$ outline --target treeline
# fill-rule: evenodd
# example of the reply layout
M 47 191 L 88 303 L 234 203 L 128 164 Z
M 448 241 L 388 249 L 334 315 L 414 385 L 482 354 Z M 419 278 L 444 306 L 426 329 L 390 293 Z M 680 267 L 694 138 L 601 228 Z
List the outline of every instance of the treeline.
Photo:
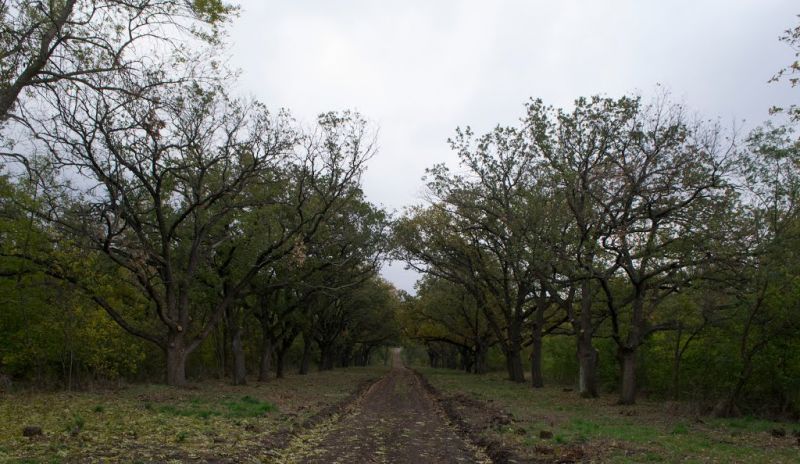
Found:
M 0 195 L 0 376 L 7 380 L 75 387 L 90 381 L 118 378 L 164 379 L 171 385 L 184 385 L 188 375 L 225 375 L 242 385 L 250 374 L 260 380 L 283 375 L 289 355 L 304 374 L 315 359 L 321 368 L 369 363 L 377 348 L 397 337 L 393 314 L 398 300 L 395 290 L 376 274 L 388 247 L 389 219 L 386 212 L 365 200 L 360 183 L 366 163 L 374 153 L 374 136 L 361 116 L 352 112 L 324 113 L 308 128 L 296 123 L 286 111 L 270 112 L 263 103 L 232 95 L 232 73 L 221 63 L 223 28 L 235 9 L 217 1 L 186 2 L 182 0 L 33 2 L 20 0 L 1 4 L 0 139 L 6 164 Z
M 509 379 L 525 382 L 523 353 L 530 353 L 530 377 L 533 387 L 544 386 L 543 363 L 565 362 L 576 367 L 574 373 L 558 379 L 574 381 L 581 396 L 597 397 L 602 382 L 614 377 L 621 404 L 633 404 L 644 375 L 650 392 L 711 402 L 717 415 L 737 414 L 742 408 L 796 415 L 800 412 L 800 221 L 800 141 L 793 131 L 800 119 L 796 107 L 779 110 L 786 123 L 765 125 L 742 139 L 727 133 L 718 123 L 691 118 L 689 110 L 662 94 L 649 103 L 636 96 L 579 98 L 568 110 L 550 107 L 536 99 L 527 103 L 520 123 L 477 136 L 468 128 L 459 130 L 450 142 L 460 161 L 456 168 L 438 164 L 427 171 L 427 203 L 408 209 L 395 228 L 396 256 L 424 274 L 415 297 L 404 304 L 401 321 L 406 334 L 426 346 L 430 363 L 479 372 L 487 370 L 487 353 L 502 352 Z M 784 39 L 795 46 L 800 39 L 800 27 Z M 797 72 L 796 64 L 777 77 Z M 572 339 L 566 352 L 564 339 Z

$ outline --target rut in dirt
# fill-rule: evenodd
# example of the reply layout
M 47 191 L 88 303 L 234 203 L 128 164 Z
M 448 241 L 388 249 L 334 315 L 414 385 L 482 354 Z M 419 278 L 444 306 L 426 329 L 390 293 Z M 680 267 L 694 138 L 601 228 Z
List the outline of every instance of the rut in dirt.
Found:
M 323 424 L 296 438 L 287 450 L 288 454 L 280 461 L 298 463 L 490 463 L 489 458 L 480 450 L 461 437 L 443 417 L 434 399 L 424 389 L 417 375 L 403 365 L 399 349 L 393 349 L 393 368 L 387 375 L 373 385 L 354 405 L 351 412 L 331 423 Z

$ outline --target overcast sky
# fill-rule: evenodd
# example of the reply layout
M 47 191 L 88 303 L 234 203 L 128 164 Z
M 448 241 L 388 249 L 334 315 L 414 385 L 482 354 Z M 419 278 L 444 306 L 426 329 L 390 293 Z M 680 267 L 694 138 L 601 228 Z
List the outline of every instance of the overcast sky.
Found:
M 568 106 L 577 97 L 599 93 L 614 97 L 633 92 L 648 96 L 660 82 L 678 99 L 706 118 L 718 118 L 728 126 L 746 119 L 748 128 L 767 119 L 769 106 L 798 100 L 800 90 L 766 82 L 776 71 L 793 60 L 792 49 L 777 40 L 782 31 L 797 24 L 798 0 L 669 0 L 561 0 L 557 1 L 449 0 L 306 0 L 279 1 L 239 0 L 243 12 L 231 27 L 232 65 L 242 70 L 241 89 L 259 98 L 272 108 L 287 107 L 300 121 L 309 121 L 325 110 L 356 109 L 378 128 L 380 152 L 370 163 L 365 179 L 366 195 L 373 202 L 395 210 L 421 201 L 423 170 L 435 163 L 455 161 L 445 142 L 457 126 L 471 125 L 479 134 L 498 124 L 514 124 L 523 113 L 523 103 L 531 97 L 542 98 L 547 105 Z M 411 292 L 416 276 L 399 264 L 384 269 L 383 275 L 397 286 Z

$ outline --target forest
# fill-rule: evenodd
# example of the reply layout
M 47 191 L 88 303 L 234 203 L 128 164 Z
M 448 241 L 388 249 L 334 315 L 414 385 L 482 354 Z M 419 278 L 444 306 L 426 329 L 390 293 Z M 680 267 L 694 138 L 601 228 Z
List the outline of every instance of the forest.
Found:
M 534 390 L 553 384 L 589 400 L 612 392 L 620 405 L 633 405 L 641 398 L 690 402 L 714 417 L 754 416 L 795 421 L 800 419 L 800 141 L 800 105 L 771 108 L 771 118 L 747 133 L 696 113 L 661 87 L 654 96 L 577 96 L 572 106 L 558 108 L 534 96 L 522 105 L 518 121 L 481 134 L 464 125 L 447 140 L 459 163 L 429 166 L 422 201 L 397 213 L 369 201 L 361 178 L 378 149 L 378 129 L 357 111 L 324 111 L 311 125 L 296 121 L 290 112 L 236 93 L 236 74 L 225 61 L 225 31 L 238 9 L 218 0 L 65 0 L 45 2 L 0 0 L 0 391 L 88 391 L 129 384 L 162 384 L 180 388 L 214 378 L 239 387 L 302 373 L 389 363 L 389 348 L 403 346 L 407 364 L 462 370 L 479 377 L 493 371 Z M 780 37 L 796 59 L 774 73 L 773 84 L 800 85 L 800 26 L 795 24 Z M 394 287 L 379 272 L 391 260 L 420 273 L 414 295 Z

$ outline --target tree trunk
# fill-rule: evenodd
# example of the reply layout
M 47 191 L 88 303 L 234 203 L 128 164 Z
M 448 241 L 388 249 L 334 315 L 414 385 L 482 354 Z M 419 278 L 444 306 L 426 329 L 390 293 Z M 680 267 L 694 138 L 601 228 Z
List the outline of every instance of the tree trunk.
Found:
M 310 337 L 304 334 L 303 336 L 304 344 L 303 352 L 300 364 L 299 373 L 301 375 L 307 375 L 309 371 L 310 362 L 312 346 L 312 341 Z
M 519 347 L 515 350 L 510 350 L 506 355 L 507 368 L 509 376 L 509 380 L 520 383 L 524 383 L 525 380 L 521 354 Z
M 342 349 L 340 360 L 341 367 L 345 368 L 350 367 L 352 360 L 352 353 L 353 349 L 351 345 Z
M 276 353 L 276 378 L 284 378 L 284 373 L 285 355 L 287 350 L 283 349 L 279 349 Z
M 636 353 L 635 349 L 624 348 L 620 348 L 619 353 L 622 370 L 622 377 L 619 404 L 628 405 L 635 404 L 636 394 Z
M 328 370 L 332 370 L 334 365 L 334 355 L 332 347 L 330 345 L 326 345 L 320 344 L 320 361 L 319 370 L 322 371 Z
M 532 328 L 532 342 L 531 365 L 531 384 L 533 388 L 542 388 L 544 384 L 542 369 L 542 330 L 544 322 L 544 306 L 539 306 L 536 311 L 536 320 Z
M 509 338 L 506 349 L 506 357 L 508 374 L 511 381 L 520 383 L 524 383 L 525 379 L 521 353 L 522 348 L 521 331 L 521 321 L 516 321 L 508 327 L 508 332 Z
M 271 367 L 271 361 L 273 349 L 272 339 L 265 334 L 263 336 L 259 367 L 259 375 L 258 380 L 262 382 L 269 380 Z
M 181 387 L 187 385 L 186 376 L 186 362 L 188 355 L 188 351 L 182 333 L 170 334 L 170 339 L 166 349 L 167 384 L 171 386 L 176 386 Z
M 360 351 L 357 365 L 361 367 L 369 366 L 370 362 L 371 355 L 373 348 L 372 346 L 363 346 Z
M 537 336 L 535 333 L 532 346 L 533 350 L 531 354 L 531 384 L 533 388 L 542 388 L 544 384 L 542 369 L 542 343 L 541 332 Z
M 467 373 L 469 373 L 472 371 L 472 367 L 474 363 L 473 360 L 472 352 L 469 348 L 461 345 L 458 349 L 460 358 L 460 368 Z
M 622 370 L 622 374 L 619 404 L 635 404 L 636 390 L 636 356 L 638 347 L 641 346 L 644 322 L 644 293 L 641 288 L 636 287 L 636 295 L 632 303 L 631 326 L 629 330 L 626 342 L 618 347 L 618 354 L 621 364 Z
M 246 385 L 246 374 L 245 353 L 242 341 L 242 328 L 237 324 L 232 328 L 231 335 L 231 349 L 233 356 L 233 364 L 232 381 L 233 385 Z
M 598 354 L 597 350 L 593 347 L 592 340 L 593 331 L 591 315 L 592 300 L 591 289 L 589 280 L 583 280 L 581 288 L 581 311 L 579 327 L 577 335 L 577 352 L 579 364 L 579 393 L 582 397 L 589 398 L 595 398 L 599 397 L 597 376 Z
M 486 343 L 482 339 L 477 342 L 476 350 L 475 373 L 478 374 L 482 374 L 486 373 L 487 369 L 487 356 L 488 348 Z
M 227 349 L 228 349 L 226 324 L 219 324 L 214 333 L 213 337 L 218 364 L 218 378 L 222 379 L 228 376 L 227 368 Z

